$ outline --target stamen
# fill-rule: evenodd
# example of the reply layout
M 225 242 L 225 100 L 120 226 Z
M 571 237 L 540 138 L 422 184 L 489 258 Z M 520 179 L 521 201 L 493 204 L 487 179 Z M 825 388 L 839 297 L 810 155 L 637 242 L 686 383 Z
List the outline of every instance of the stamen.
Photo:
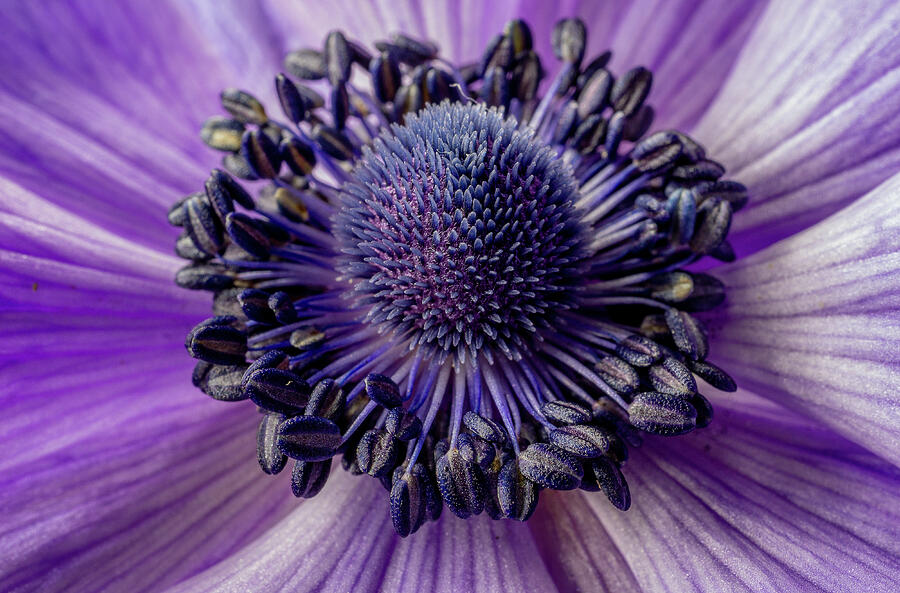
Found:
M 620 467 L 645 433 L 673 436 L 709 425 L 713 412 L 695 377 L 720 390 L 735 391 L 735 381 L 710 362 L 706 331 L 696 315 L 724 301 L 724 286 L 712 276 L 683 269 L 707 255 L 727 262 L 735 256 L 726 239 L 732 217 L 748 200 L 744 186 L 721 178 L 725 170 L 694 141 L 676 130 L 645 135 L 652 124 L 651 72 L 639 66 L 616 78 L 608 68 L 609 51 L 585 61 L 587 29 L 578 19 L 566 19 L 553 28 L 552 47 L 562 66 L 540 95 L 543 68 L 525 21 L 512 21 L 490 41 L 477 64 L 458 65 L 444 59 L 433 43 L 398 34 L 369 50 L 336 30 L 327 34 L 322 48 L 290 52 L 274 82 L 284 121 L 274 118 L 252 94 L 228 88 L 220 96 L 227 116 L 214 116 L 201 129 L 201 140 L 223 154 L 223 170 L 214 169 L 200 191 L 177 201 L 167 216 L 182 232 L 175 251 L 190 263 L 175 276 L 180 287 L 214 292 L 213 316 L 190 331 L 185 346 L 198 361 L 192 379 L 198 388 L 221 402 L 251 400 L 261 412 L 256 454 L 263 472 L 276 475 L 293 457 L 291 488 L 296 497 L 314 497 L 325 487 L 335 455 L 348 472 L 376 477 L 388 492 L 392 525 L 404 537 L 440 516 L 444 504 L 456 516 L 529 519 L 543 489 L 603 491 L 617 509 L 628 510 L 632 496 Z M 301 81 L 317 81 L 322 94 Z

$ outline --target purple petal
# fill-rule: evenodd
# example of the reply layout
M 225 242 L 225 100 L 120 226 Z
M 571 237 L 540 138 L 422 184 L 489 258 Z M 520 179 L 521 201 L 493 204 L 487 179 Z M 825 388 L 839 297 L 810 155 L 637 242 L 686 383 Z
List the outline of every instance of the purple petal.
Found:
M 84 341 L 95 340 L 101 349 L 112 352 L 122 348 L 140 348 L 151 344 L 172 346 L 180 343 L 186 330 L 209 310 L 208 296 L 177 288 L 171 279 L 181 263 L 178 259 L 132 243 L 105 230 L 93 222 L 69 212 L 11 182 L 0 178 L 0 291 L 5 307 L 0 313 L 6 318 L 6 330 L 0 337 L 1 351 L 29 360 L 34 358 L 27 349 L 39 346 L 45 353 L 62 347 L 66 351 L 78 351 Z M 63 341 L 42 338 L 68 325 L 78 339 Z M 128 342 L 120 343 L 104 338 L 104 331 L 118 332 L 133 338 Z
M 174 590 L 186 592 L 231 590 L 313 592 L 374 591 L 473 591 L 556 591 L 525 525 L 491 521 L 486 516 L 464 521 L 445 513 L 437 524 L 428 524 L 408 539 L 401 539 L 393 533 L 388 514 L 386 492 L 372 478 L 352 476 L 337 469 L 320 495 L 306 502 L 255 542 Z
M 290 490 L 284 481 L 274 485 L 261 477 L 254 455 L 254 414 L 235 408 L 229 410 L 197 393 L 190 385 L 190 360 L 178 345 L 197 314 L 165 284 L 144 278 L 107 272 L 0 250 L 0 294 L 2 298 L 0 352 L 3 459 L 0 463 L 0 528 L 6 551 L 0 559 L 0 590 L 30 589 L 39 583 L 44 591 L 153 590 L 182 579 L 228 555 L 233 548 L 254 537 L 283 514 Z
M 194 189 L 218 158 L 198 140 L 199 126 L 211 114 L 219 112 L 218 92 L 225 86 L 248 83 L 270 92 L 272 71 L 278 63 L 267 64 L 281 49 L 271 49 L 265 56 L 266 67 L 246 68 L 247 61 L 231 63 L 202 37 L 207 32 L 177 5 L 159 1 L 150 11 L 139 2 L 100 7 L 93 2 L 71 2 L 40 6 L 25 2 L 7 10 L 4 33 L 0 42 L 0 160 L 0 174 L 16 184 L 131 241 L 171 249 L 171 233 L 166 227 L 164 211 L 177 196 Z M 248 56 L 262 51 L 262 41 L 244 52 Z
M 900 40 L 896 34 L 900 14 L 900 6 L 890 1 L 858 3 L 837 0 L 810 4 L 793 2 L 773 3 L 762 17 L 723 88 L 694 132 L 706 144 L 710 154 L 729 168 L 729 176 L 749 186 L 751 199 L 748 207 L 735 217 L 731 239 L 740 255 L 749 253 L 817 222 L 870 190 L 900 168 L 900 120 L 896 116 L 897 96 L 900 89 Z
M 711 347 L 717 363 L 734 375 L 740 384 L 823 422 L 845 437 L 896 463 L 900 461 L 900 369 L 897 356 L 900 347 L 900 174 L 842 211 L 814 227 L 746 259 L 716 271 L 727 286 L 727 304 L 713 317 Z
M 251 454 L 254 446 L 253 416 L 200 397 L 189 385 L 190 361 L 174 344 L 184 330 L 185 319 L 153 312 L 159 298 L 150 298 L 149 312 L 132 286 L 152 283 L 25 256 L 17 258 L 0 250 L 4 270 L 0 284 L 6 306 L 0 317 L 5 330 L 0 341 L 0 363 L 4 379 L 0 402 L 3 419 L 3 460 L 0 466 L 0 527 L 6 551 L 0 559 L 0 590 L 30 589 L 39 583 L 43 591 L 149 590 L 172 583 L 217 560 L 279 518 L 288 491 L 284 482 L 275 490 L 263 479 Z M 28 264 L 12 272 L 6 264 Z M 178 300 L 169 299 L 168 308 L 177 308 Z M 112 287 L 117 277 L 120 291 Z
M 28 410 L 17 413 L 17 422 L 4 433 L 4 459 L 0 475 L 0 525 L 5 551 L 0 561 L 0 587 L 4 590 L 31 590 L 38 584 L 41 591 L 149 591 L 174 583 L 229 555 L 237 547 L 252 539 L 295 504 L 283 479 L 277 485 L 260 478 L 256 461 L 246 454 L 253 446 L 253 420 L 239 410 L 224 411 L 183 389 L 181 402 L 172 404 L 171 392 L 177 378 L 152 364 L 140 381 L 111 378 L 100 372 L 103 385 L 92 384 L 93 398 L 73 397 L 62 388 L 30 395 Z M 126 371 L 138 376 L 138 367 Z M 123 392 L 132 394 L 126 403 Z
M 640 586 L 632 568 L 598 518 L 591 503 L 592 498 L 599 498 L 601 505 L 606 502 L 602 492 L 587 495 L 571 492 L 562 493 L 544 492 L 537 510 L 528 523 L 534 535 L 534 539 L 560 591 L 588 591 L 600 593 L 611 593 L 641 591 Z M 610 505 L 597 513 L 602 515 L 619 512 Z
M 487 40 L 501 31 L 509 19 L 524 18 L 532 29 L 535 46 L 546 68 L 552 72 L 558 67 L 550 45 L 550 31 L 559 19 L 578 16 L 586 22 L 589 33 L 587 59 L 607 49 L 613 49 L 615 67 L 620 74 L 632 66 L 643 65 L 655 70 L 655 87 L 650 99 L 659 114 L 658 121 L 667 126 L 689 126 L 698 118 L 717 92 L 766 4 L 758 0 L 743 0 L 725 5 L 688 0 L 661 2 L 653 0 L 605 2 L 598 6 L 587 2 L 549 2 L 534 0 L 517 3 L 491 3 L 481 4 L 385 1 L 373 3 L 340 2 L 300 5 L 288 0 L 270 0 L 269 10 L 274 26 L 289 48 L 320 44 L 329 30 L 340 28 L 351 36 L 369 44 L 394 32 L 401 31 L 436 41 L 447 56 L 464 62 L 478 60 Z
M 294 49 L 307 46 L 319 47 L 330 30 L 340 29 L 350 37 L 369 45 L 397 31 L 430 39 L 438 43 L 443 54 L 454 59 L 473 60 L 478 58 L 486 40 L 503 29 L 503 25 L 518 14 L 513 3 L 495 3 L 487 10 L 480 6 L 447 5 L 413 0 L 358 3 L 351 2 L 311 3 L 301 6 L 289 0 L 268 0 L 268 11 L 273 23 L 288 48 Z
M 189 384 L 191 361 L 179 346 L 187 329 L 209 310 L 208 297 L 179 290 L 170 280 L 179 261 L 126 240 L 9 181 L 0 178 L 0 325 L 0 352 L 3 459 L 0 463 L 0 530 L 6 551 L 0 559 L 0 589 L 61 591 L 154 590 L 180 580 L 222 558 L 280 518 L 291 495 L 283 480 L 278 489 L 261 480 L 254 455 L 254 415 L 202 398 Z
M 598 30 L 606 21 L 613 30 L 606 34 L 593 33 L 598 52 L 605 43 L 613 50 L 613 67 L 618 73 L 641 64 L 654 72 L 653 89 L 648 101 L 657 111 L 656 126 L 689 130 L 701 116 L 722 87 L 747 39 L 757 24 L 767 3 L 757 0 L 743 0 L 739 2 L 704 2 L 695 0 L 663 1 L 648 0 L 639 2 L 624 2 L 601 17 L 590 4 L 583 5 L 584 19 L 591 19 Z
M 591 523 L 598 517 L 610 539 L 644 591 L 895 591 L 900 570 L 900 471 L 817 425 L 741 391 L 735 395 L 715 398 L 717 416 L 712 426 L 674 443 L 654 436 L 624 468 L 633 496 L 633 507 L 625 513 L 614 510 L 601 494 L 585 495 L 587 509 L 576 503 L 575 535 L 588 536 L 596 530 Z M 564 555 L 558 559 L 574 581 L 573 589 L 594 590 L 594 575 L 579 564 L 581 557 Z M 553 524 L 562 512 L 558 507 L 570 505 L 568 494 L 545 496 Z M 617 568 L 620 562 L 614 555 L 612 565 Z
M 0 178 L 0 225 L 5 230 L 0 237 L 0 249 L 50 260 L 60 263 L 76 264 L 92 269 L 162 282 L 171 280 L 173 271 L 180 264 L 174 255 L 164 255 L 155 250 L 135 244 L 102 228 L 92 221 L 81 217 L 54 204 L 49 200 L 13 182 Z M 174 231 L 167 229 L 170 237 Z

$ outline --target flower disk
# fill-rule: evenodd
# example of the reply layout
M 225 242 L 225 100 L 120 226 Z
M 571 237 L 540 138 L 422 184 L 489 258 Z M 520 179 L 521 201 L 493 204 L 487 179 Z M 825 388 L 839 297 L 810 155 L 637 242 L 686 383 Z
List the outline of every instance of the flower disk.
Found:
M 400 34 L 375 43 L 376 54 L 334 30 L 321 47 L 291 51 L 274 83 L 285 120 L 272 119 L 258 99 L 239 88 L 222 91 L 222 106 L 230 117 L 212 116 L 200 136 L 223 154 L 223 170 L 213 170 L 202 189 L 173 205 L 168 221 L 182 229 L 175 251 L 190 262 L 175 277 L 180 286 L 213 292 L 213 316 L 195 326 L 184 344 L 197 362 L 192 382 L 220 402 L 250 401 L 263 413 L 257 433 L 257 456 L 263 473 L 278 474 L 292 457 L 292 492 L 307 499 L 321 492 L 337 457 L 343 469 L 379 480 L 388 493 L 392 526 L 404 538 L 446 510 L 463 519 L 481 514 L 524 521 L 535 511 L 541 489 L 602 491 L 616 509 L 627 510 L 632 498 L 622 467 L 644 433 L 674 437 L 710 424 L 713 407 L 699 390 L 705 384 L 734 391 L 734 380 L 711 362 L 702 313 L 724 302 L 723 283 L 688 267 L 707 256 L 728 262 L 735 256 L 726 239 L 733 214 L 748 200 L 744 185 L 722 178 L 726 171 L 697 142 L 675 129 L 652 132 L 651 72 L 639 65 L 617 78 L 607 69 L 608 51 L 583 64 L 587 31 L 582 21 L 567 19 L 557 22 L 550 40 L 562 65 L 541 93 L 544 70 L 525 21 L 511 21 L 487 45 L 479 63 L 458 66 L 441 57 L 436 45 Z M 327 98 L 297 79 L 329 89 Z
M 472 358 L 486 346 L 515 359 L 528 337 L 548 325 L 557 311 L 572 308 L 585 234 L 572 205 L 578 193 L 571 169 L 549 147 L 492 107 L 446 102 L 406 118 L 406 126 L 395 125 L 366 150 L 355 172 L 356 182 L 344 186 L 343 207 L 334 225 L 346 256 L 341 267 L 361 299 L 371 304 L 366 321 L 412 338 L 411 346 L 428 345 L 464 358 L 467 350 Z

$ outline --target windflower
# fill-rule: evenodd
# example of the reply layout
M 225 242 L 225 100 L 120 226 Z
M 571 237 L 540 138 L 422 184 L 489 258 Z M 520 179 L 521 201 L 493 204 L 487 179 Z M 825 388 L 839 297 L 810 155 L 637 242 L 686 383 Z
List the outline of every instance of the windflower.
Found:
M 302 6 L 260 4 L 8 5 L 4 12 L 0 248 L 4 329 L 1 589 L 16 591 L 405 591 L 676 591 L 771 590 L 894 591 L 898 580 L 898 260 L 898 8 L 828 2 L 628 5 L 439 7 L 430 4 Z

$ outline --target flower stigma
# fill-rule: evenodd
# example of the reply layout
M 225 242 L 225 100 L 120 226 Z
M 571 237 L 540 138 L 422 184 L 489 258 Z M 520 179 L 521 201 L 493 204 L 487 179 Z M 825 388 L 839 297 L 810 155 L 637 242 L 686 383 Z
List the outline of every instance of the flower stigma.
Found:
M 733 213 L 748 200 L 744 186 L 722 179 L 725 170 L 686 134 L 671 130 L 648 133 L 655 113 L 646 102 L 653 74 L 640 66 L 617 78 L 607 69 L 609 51 L 585 62 L 586 28 L 577 18 L 556 24 L 551 40 L 559 66 L 547 77 L 525 21 L 512 21 L 490 41 L 478 63 L 456 65 L 441 57 L 436 45 L 399 34 L 369 50 L 334 30 L 321 48 L 291 52 L 274 83 L 284 117 L 276 122 L 252 94 L 232 88 L 221 92 L 226 115 L 208 119 L 200 134 L 206 144 L 224 153 L 222 169 L 213 169 L 203 189 L 174 204 L 168 220 L 183 230 L 175 251 L 189 262 L 175 277 L 182 287 L 213 292 L 213 316 L 194 327 L 185 344 L 196 360 L 193 383 L 217 401 L 253 401 L 260 413 L 256 452 L 263 472 L 277 474 L 293 459 L 291 486 L 296 497 L 312 497 L 322 491 L 337 456 L 345 470 L 377 478 L 387 491 L 394 530 L 406 537 L 447 509 L 456 515 L 528 520 L 543 489 L 602 491 L 617 509 L 628 510 L 632 498 L 621 467 L 644 433 L 676 436 L 710 424 L 712 411 L 695 378 L 726 392 L 737 389 L 731 377 L 709 362 L 706 331 L 696 315 L 724 301 L 724 286 L 712 276 L 690 269 L 703 256 L 729 261 L 735 257 L 726 239 Z

